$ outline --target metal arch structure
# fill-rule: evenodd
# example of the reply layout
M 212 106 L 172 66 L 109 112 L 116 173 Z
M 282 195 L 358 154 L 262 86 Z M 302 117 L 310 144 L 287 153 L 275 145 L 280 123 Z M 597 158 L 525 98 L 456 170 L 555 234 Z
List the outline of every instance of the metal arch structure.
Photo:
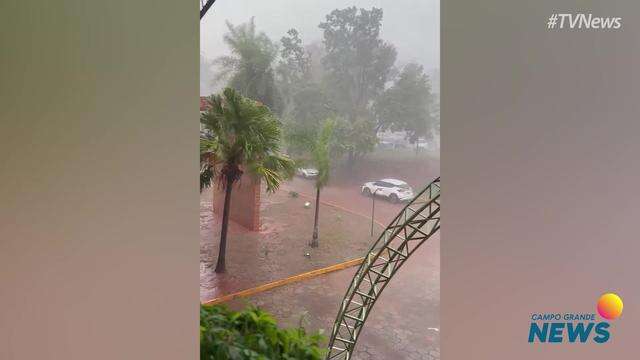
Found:
M 217 0 L 200 0 L 200 20 L 202 20 L 202 19 L 210 8 L 215 2 Z
M 369 314 L 386 286 L 403 264 L 414 252 L 420 246 L 440 229 L 440 178 L 438 177 L 419 193 L 396 217 L 387 227 L 370 249 L 355 275 L 344 297 L 333 328 L 326 359 L 351 359 L 357 340 Z

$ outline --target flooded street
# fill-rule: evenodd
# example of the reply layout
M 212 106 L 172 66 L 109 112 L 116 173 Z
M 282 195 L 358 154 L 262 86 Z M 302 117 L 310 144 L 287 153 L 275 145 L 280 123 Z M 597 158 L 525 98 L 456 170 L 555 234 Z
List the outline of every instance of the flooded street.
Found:
M 212 214 L 211 203 L 211 191 L 202 192 L 201 201 L 201 301 L 206 301 L 216 297 L 363 256 L 372 242 L 376 240 L 383 227 L 376 224 L 374 237 L 369 236 L 372 199 L 361 194 L 359 184 L 371 178 L 362 168 L 357 178 L 346 181 L 338 173 L 335 182 L 324 188 L 321 193 L 320 247 L 314 250 L 307 245 L 312 229 L 312 210 L 303 208 L 303 203 L 315 201 L 314 180 L 297 177 L 283 184 L 277 193 L 262 196 L 261 213 L 262 220 L 261 232 L 250 232 L 233 222 L 230 226 L 226 275 L 213 273 L 219 237 L 219 217 Z M 368 319 L 358 343 L 354 359 L 439 359 L 440 254 L 440 241 L 437 233 L 407 261 L 385 290 Z M 320 330 L 328 337 L 336 317 L 340 302 L 357 268 L 354 267 L 263 292 L 249 298 L 233 300 L 228 305 L 239 310 L 248 304 L 260 306 L 273 314 L 282 326 L 293 327 L 302 323 L 310 331 Z M 429 166 L 393 170 L 397 175 L 415 183 L 422 179 L 426 182 L 438 175 L 439 163 L 435 161 Z M 394 204 L 377 197 L 375 217 L 376 223 L 387 225 L 401 210 L 405 204 Z M 291 192 L 297 193 L 298 197 L 291 197 Z M 421 188 L 412 184 L 417 192 Z M 307 251 L 311 257 L 304 256 Z

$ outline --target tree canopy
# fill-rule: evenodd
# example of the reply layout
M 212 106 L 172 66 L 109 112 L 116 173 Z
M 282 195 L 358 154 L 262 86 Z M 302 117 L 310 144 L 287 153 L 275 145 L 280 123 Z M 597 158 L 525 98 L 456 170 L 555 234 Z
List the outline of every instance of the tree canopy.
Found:
M 333 10 L 319 26 L 323 31 L 323 42 L 325 46 L 326 54 L 322 60 L 327 72 L 327 85 L 331 87 L 335 102 L 339 106 L 339 110 L 353 119 L 358 115 L 365 115 L 372 100 L 383 91 L 393 67 L 397 54 L 394 46 L 380 39 L 380 32 L 383 14 L 382 9 L 374 8 L 370 10 L 353 7 Z
M 307 147 L 320 136 L 323 121 L 328 118 L 334 118 L 333 138 L 340 155 L 345 154 L 352 160 L 373 150 L 378 140 L 378 133 L 385 130 L 404 131 L 410 142 L 429 137 L 433 130 L 439 129 L 439 108 L 436 97 L 432 94 L 430 81 L 421 64 L 409 63 L 399 70 L 395 67 L 397 52 L 395 47 L 381 38 L 383 10 L 375 7 L 369 8 L 348 7 L 331 11 L 319 24 L 323 40 L 305 44 L 298 29 L 290 29 L 276 42 L 271 41 L 266 34 L 257 30 L 254 20 L 237 26 L 227 23 L 228 31 L 223 38 L 231 51 L 230 55 L 217 58 L 214 63 L 218 68 L 217 79 L 228 79 L 227 85 L 246 97 L 262 102 L 281 118 L 286 149 L 292 155 L 309 154 Z
M 356 155 L 370 151 L 375 143 L 375 120 L 371 110 L 372 103 L 383 91 L 390 77 L 397 54 L 395 47 L 379 38 L 383 15 L 382 9 L 374 8 L 369 10 L 350 7 L 349 8 L 333 10 L 319 26 L 323 31 L 323 41 L 326 52 L 323 62 L 326 72 L 325 86 L 330 89 L 332 103 L 339 114 L 350 122 L 336 128 L 338 133 L 343 132 L 340 137 L 345 141 L 344 145 L 351 158 Z
M 283 97 L 285 105 L 285 109 L 290 109 L 295 106 L 292 101 L 295 95 L 310 79 L 310 55 L 305 50 L 297 29 L 289 29 L 286 36 L 281 38 L 280 59 L 277 69 L 277 82 Z
M 375 104 L 375 110 L 378 121 L 377 126 L 379 130 L 406 131 L 409 140 L 413 143 L 421 137 L 427 137 L 433 125 L 433 98 L 429 78 L 425 73 L 422 66 L 411 62 L 405 66 L 391 87 L 382 94 Z
M 211 131 L 213 139 L 208 141 L 212 144 L 208 148 L 211 152 L 210 159 L 221 168 L 219 174 L 223 187 L 228 180 L 237 181 L 246 168 L 254 175 L 263 178 L 269 191 L 275 191 L 281 182 L 293 172 L 293 161 L 280 152 L 281 138 L 281 132 L 280 123 L 267 107 L 251 99 L 244 97 L 231 88 L 226 88 L 222 95 L 213 95 L 208 99 L 210 107 L 201 117 L 201 122 Z
M 216 77 L 217 82 L 228 78 L 228 86 L 240 92 L 242 95 L 261 102 L 277 113 L 281 110 L 282 102 L 275 80 L 274 63 L 278 56 L 278 48 L 265 33 L 257 31 L 253 17 L 248 23 L 235 26 L 227 21 L 228 32 L 224 35 L 223 40 L 229 47 L 232 55 L 217 57 L 213 63 L 219 67 L 219 71 Z

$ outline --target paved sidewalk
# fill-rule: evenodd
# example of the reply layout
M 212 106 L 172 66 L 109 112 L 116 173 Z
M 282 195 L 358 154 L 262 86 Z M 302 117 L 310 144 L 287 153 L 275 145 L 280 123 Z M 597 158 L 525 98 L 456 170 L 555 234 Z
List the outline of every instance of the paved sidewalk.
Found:
M 201 301 L 207 301 L 219 296 L 243 290 L 305 272 L 329 266 L 363 256 L 375 238 L 370 236 L 370 220 L 366 218 L 329 206 L 321 205 L 320 212 L 319 248 L 312 248 L 308 246 L 313 231 L 313 206 L 307 209 L 303 204 L 310 200 L 303 197 L 293 198 L 283 189 L 274 194 L 263 196 L 261 232 L 251 232 L 231 222 L 227 242 L 227 273 L 218 275 L 213 271 L 217 260 L 220 232 L 220 217 L 212 213 L 211 191 L 205 191 L 201 196 L 200 232 L 201 236 L 200 274 L 201 286 Z M 374 228 L 377 236 L 383 229 L 377 224 Z
M 368 217 L 372 200 L 359 194 L 358 185 L 362 180 L 339 181 L 323 190 L 321 200 L 337 206 L 320 205 L 320 247 L 314 250 L 308 246 L 313 226 L 313 199 L 305 196 L 291 197 L 289 191 L 312 196 L 314 182 L 297 178 L 287 183 L 275 194 L 262 196 L 262 227 L 260 232 L 249 232 L 231 222 L 227 251 L 227 274 L 213 273 L 218 250 L 220 220 L 211 211 L 211 191 L 202 193 L 200 218 L 201 230 L 201 301 L 253 287 L 301 273 L 363 256 L 383 228 L 377 224 L 374 238 L 369 236 L 371 223 Z M 439 236 L 437 235 L 421 247 L 403 266 L 385 290 L 370 316 L 359 340 L 354 358 L 364 360 L 410 359 L 439 360 L 440 256 Z M 238 309 L 249 303 L 257 305 L 274 314 L 281 325 L 292 327 L 303 323 L 308 330 L 322 330 L 328 337 L 340 304 L 356 267 L 266 291 L 246 299 L 233 300 L 227 304 Z M 402 166 L 387 171 L 413 182 L 423 179 L 430 179 L 440 162 L 435 162 L 402 174 L 410 167 Z M 403 206 L 380 201 L 376 203 L 376 221 L 386 225 Z M 364 168 L 360 177 L 371 177 L 376 170 L 373 162 Z M 308 210 L 303 206 L 308 200 L 312 205 Z
M 384 291 L 368 319 L 357 345 L 355 359 L 375 359 L 379 360 L 394 359 L 416 359 L 432 360 L 439 359 L 439 329 L 440 325 L 439 312 L 440 297 L 439 274 L 439 239 L 437 236 L 423 245 L 404 265 Z M 242 308 L 248 303 L 259 306 L 274 314 L 282 326 L 296 327 L 302 320 L 308 330 L 323 330 L 328 338 L 341 301 L 356 268 L 351 268 L 261 293 L 249 299 L 237 299 L 228 304 L 235 308 Z

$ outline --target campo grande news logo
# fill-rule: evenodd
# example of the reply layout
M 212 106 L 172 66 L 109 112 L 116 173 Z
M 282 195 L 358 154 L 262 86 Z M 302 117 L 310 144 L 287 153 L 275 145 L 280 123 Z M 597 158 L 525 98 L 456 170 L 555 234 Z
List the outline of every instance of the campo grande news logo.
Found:
M 529 332 L 528 343 L 561 343 L 565 342 L 574 343 L 585 343 L 588 341 L 592 341 L 596 343 L 606 343 L 611 337 L 609 320 L 614 320 L 621 316 L 623 308 L 623 303 L 621 298 L 615 293 L 605 293 L 599 299 L 597 303 L 597 313 L 606 320 L 597 319 L 595 313 L 556 313 L 532 314 Z

